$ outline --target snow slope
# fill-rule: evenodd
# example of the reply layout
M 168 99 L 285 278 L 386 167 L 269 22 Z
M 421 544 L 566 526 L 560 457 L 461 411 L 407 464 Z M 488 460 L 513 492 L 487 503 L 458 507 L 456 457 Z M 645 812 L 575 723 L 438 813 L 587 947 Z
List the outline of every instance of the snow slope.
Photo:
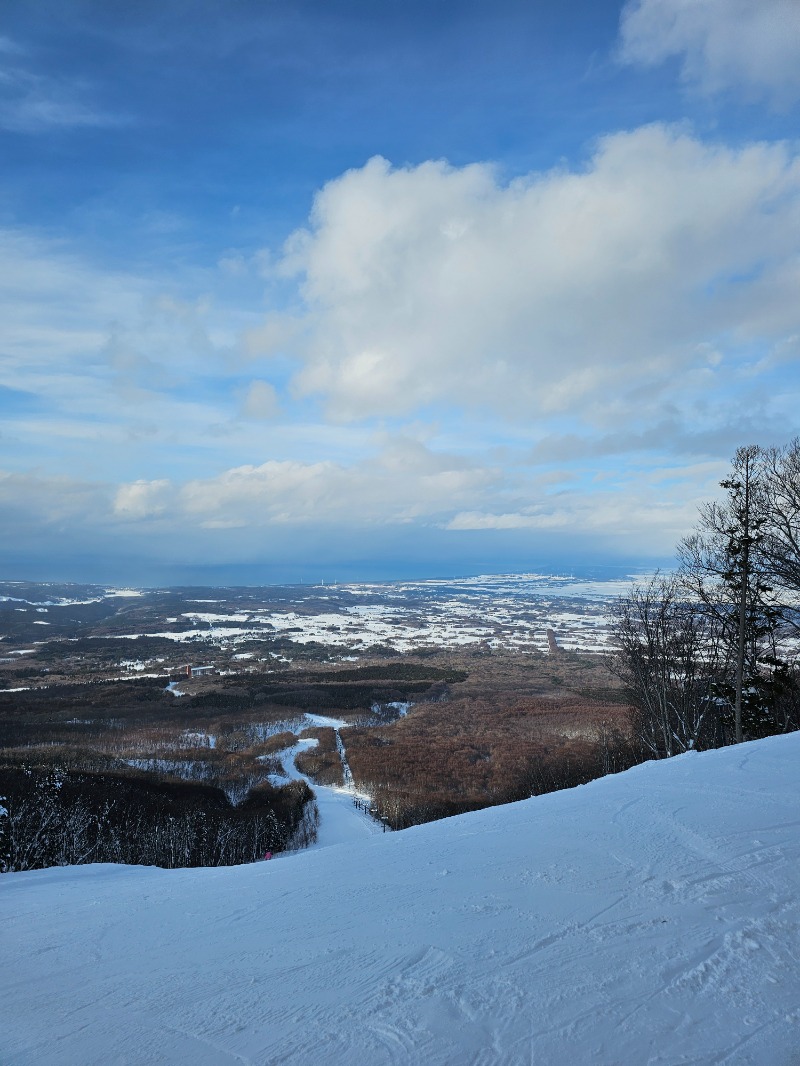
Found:
M 543 1064 L 751 1063 L 784 1066 L 800 1061 L 800 734 L 640 767 L 576 789 L 412 829 L 246 867 L 192 871 L 93 866 L 16 874 L 0 878 L 0 1060 L 5 1066 L 294 1064 L 327 1066 Z

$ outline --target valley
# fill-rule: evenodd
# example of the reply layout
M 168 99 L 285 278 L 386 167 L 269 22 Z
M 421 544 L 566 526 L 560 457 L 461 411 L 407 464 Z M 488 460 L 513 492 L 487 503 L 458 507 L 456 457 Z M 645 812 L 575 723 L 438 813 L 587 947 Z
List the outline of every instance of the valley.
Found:
M 326 826 L 322 800 L 357 799 L 377 831 L 393 830 L 578 784 L 632 764 L 625 697 L 608 666 L 609 610 L 624 583 L 522 575 L 393 585 L 139 590 L 7 583 L 0 585 L 0 790 L 24 797 L 26 782 L 60 805 L 61 781 L 73 779 L 82 803 L 94 812 L 134 785 L 158 817 L 171 817 L 162 793 L 180 791 L 184 809 L 205 811 L 213 792 L 236 824 L 252 804 L 283 813 L 269 843 L 274 852 L 309 845 Z M 188 844 L 181 853 L 196 864 L 203 852 Z M 255 859 L 264 840 L 254 838 L 249 853 Z M 44 849 L 40 864 L 54 860 Z

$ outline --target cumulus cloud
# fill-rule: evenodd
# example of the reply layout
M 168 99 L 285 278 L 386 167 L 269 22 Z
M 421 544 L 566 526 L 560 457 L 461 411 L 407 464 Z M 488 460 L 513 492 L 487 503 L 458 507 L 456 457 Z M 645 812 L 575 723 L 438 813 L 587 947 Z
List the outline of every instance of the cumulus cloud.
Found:
M 294 543 L 312 544 L 324 556 L 332 537 L 342 544 L 379 544 L 388 537 L 406 536 L 411 543 L 430 531 L 457 537 L 463 533 L 523 535 L 538 536 L 568 536 L 589 546 L 626 537 L 641 555 L 669 554 L 676 540 L 693 526 L 698 502 L 713 495 L 727 464 L 666 465 L 658 469 L 623 471 L 589 485 L 585 472 L 561 471 L 551 477 L 529 467 L 512 472 L 433 449 L 411 437 L 393 436 L 362 462 L 276 460 L 230 468 L 215 476 L 187 480 L 139 479 L 112 487 L 75 478 L 0 472 L 0 502 L 7 545 L 28 543 L 36 536 L 58 536 L 59 542 L 87 550 L 87 544 L 115 544 L 118 551 L 153 553 L 169 558 L 203 558 L 211 542 L 220 563 L 250 552 L 262 555 L 265 544 L 281 543 L 288 552 Z
M 460 457 L 433 452 L 416 440 L 399 437 L 390 440 L 378 454 L 349 466 L 326 459 L 317 462 L 275 461 L 233 468 L 216 477 L 189 481 L 177 494 L 177 507 L 206 527 L 281 524 L 335 524 L 355 526 L 400 523 L 416 520 L 429 521 L 450 513 L 498 480 L 498 471 L 476 465 Z
M 549 529 L 564 527 L 566 516 L 564 512 L 556 510 L 542 515 L 535 515 L 524 513 L 514 513 L 460 512 L 447 523 L 446 528 L 450 530 L 490 530 L 531 529 Z
M 800 4 L 795 0 L 629 0 L 622 12 L 620 28 L 620 57 L 622 61 L 643 66 L 655 66 L 674 56 L 681 61 L 683 79 L 711 93 L 729 89 L 741 90 L 752 96 L 767 96 L 783 104 L 800 96 Z
M 303 321 L 290 313 L 272 311 L 257 327 L 247 330 L 242 339 L 242 347 L 244 355 L 251 358 L 277 355 L 288 349 L 292 348 L 303 331 L 304 326 Z
M 257 313 L 232 297 L 220 318 L 215 301 L 195 298 L 198 291 L 217 293 L 201 271 L 167 298 L 163 280 L 103 271 L 69 249 L 18 231 L 0 231 L 0 296 L 4 309 L 3 386 L 32 398 L 10 411 L 4 428 L 7 462 L 32 465 L 45 455 L 49 470 L 91 470 L 98 483 L 8 474 L 4 530 L 69 527 L 80 544 L 91 527 L 119 547 L 162 543 L 164 552 L 258 553 L 266 544 L 329 543 L 416 535 L 539 542 L 579 530 L 588 538 L 638 537 L 637 550 L 667 551 L 693 525 L 695 501 L 711 496 L 723 471 L 671 466 L 675 453 L 691 459 L 730 454 L 743 435 L 762 442 L 774 427 L 783 441 L 797 432 L 800 395 L 788 368 L 798 361 L 800 329 L 800 160 L 789 145 L 754 144 L 736 149 L 702 142 L 687 130 L 656 125 L 601 139 L 586 164 L 506 181 L 489 165 L 453 167 L 441 161 L 396 169 L 380 158 L 329 183 L 319 192 L 308 228 L 293 234 L 278 265 L 280 297 L 259 329 Z M 634 455 L 637 467 L 662 465 L 673 481 L 660 485 L 605 457 Z M 318 397 L 336 421 L 318 417 Z M 603 468 L 615 473 L 607 482 L 593 480 Z
M 359 533 L 371 530 L 377 536 L 390 527 L 421 531 L 424 527 L 452 532 L 500 532 L 639 539 L 639 550 L 651 555 L 670 552 L 676 540 L 693 526 L 698 502 L 716 494 L 726 463 L 660 464 L 652 469 L 619 470 L 603 479 L 563 470 L 551 478 L 529 468 L 512 472 L 432 450 L 417 439 L 399 436 L 388 439 L 372 457 L 350 466 L 328 460 L 309 462 L 286 460 L 231 468 L 218 475 L 174 484 L 164 480 L 139 481 L 119 487 L 111 517 L 129 527 L 168 532 L 189 544 L 205 531 L 229 531 L 232 537 L 250 541 L 260 533 L 309 530 L 318 538 L 339 529 Z
M 310 337 L 303 351 L 305 365 L 292 384 L 299 395 L 322 394 L 335 418 L 349 419 L 409 412 L 423 405 L 442 402 L 489 407 L 515 419 L 592 409 L 636 388 L 656 402 L 678 375 L 703 370 L 702 390 L 709 391 L 724 359 L 728 375 L 739 346 L 776 345 L 800 330 L 800 306 L 791 294 L 798 277 L 796 234 L 800 225 L 800 161 L 783 145 L 754 144 L 738 150 L 705 144 L 685 131 L 656 125 L 603 138 L 586 167 L 576 172 L 557 170 L 504 184 L 489 165 L 454 167 L 438 161 L 396 170 L 380 157 L 328 184 L 317 197 L 309 229 L 292 236 L 283 267 L 298 274 L 307 306 Z

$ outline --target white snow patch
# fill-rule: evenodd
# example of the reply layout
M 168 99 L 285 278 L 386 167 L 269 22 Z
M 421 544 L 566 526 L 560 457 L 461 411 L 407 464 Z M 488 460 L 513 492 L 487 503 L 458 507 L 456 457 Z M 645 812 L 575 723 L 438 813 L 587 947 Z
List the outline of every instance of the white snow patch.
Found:
M 216 736 L 203 732 L 186 730 L 179 736 L 179 746 L 186 747 L 194 747 L 216 749 L 217 740 Z
M 224 627 L 218 626 L 212 629 L 196 629 L 178 632 L 174 631 L 157 632 L 145 634 L 141 633 L 115 635 L 115 639 L 137 639 L 144 636 L 160 637 L 178 642 L 199 641 L 217 641 L 221 639 L 229 639 L 235 637 L 246 637 L 262 635 L 252 630 L 233 627 Z M 102 637 L 92 639 L 103 639 Z
M 402 717 L 406 716 L 413 705 L 413 702 L 407 701 L 392 701 L 385 705 L 397 711 L 399 716 Z
M 350 724 L 344 720 L 311 713 L 306 713 L 305 718 L 310 726 L 323 728 L 328 727 L 336 729 L 345 728 Z
M 248 613 L 241 613 L 219 614 L 195 612 L 186 612 L 180 615 L 194 622 L 204 622 L 209 624 L 237 622 L 248 622 L 252 616 Z
M 118 667 L 138 672 L 145 670 L 148 664 L 140 660 L 122 660 L 118 663 Z

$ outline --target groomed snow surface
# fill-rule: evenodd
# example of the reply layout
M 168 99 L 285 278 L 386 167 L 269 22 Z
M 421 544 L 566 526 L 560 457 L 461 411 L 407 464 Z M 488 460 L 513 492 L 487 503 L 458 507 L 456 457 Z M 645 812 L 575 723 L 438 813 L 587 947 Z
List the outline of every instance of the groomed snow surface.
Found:
M 382 825 L 362 809 L 364 802 L 370 798 L 354 788 L 348 763 L 344 762 L 349 783 L 343 787 L 332 787 L 317 785 L 296 769 L 295 758 L 298 753 L 318 745 L 318 739 L 301 737 L 298 742 L 277 755 L 283 767 L 284 777 L 275 779 L 274 784 L 281 785 L 288 779 L 304 780 L 314 792 L 319 815 L 317 841 L 305 850 L 310 851 L 335 845 L 360 841 L 367 837 L 384 831 Z M 305 718 L 312 726 L 333 728 L 338 731 L 348 726 L 347 721 L 308 713 Z M 291 852 L 274 857 L 284 861 L 294 858 L 296 853 Z M 354 803 L 354 799 L 360 799 L 362 806 L 357 807 Z
M 3 924 L 0 976 L 0 1060 L 5 1066 L 294 1064 L 326 1066 L 544 1064 L 797 1064 L 800 1057 L 800 734 L 638 767 L 576 789 L 419 827 L 244 867 L 175 871 L 102 865 L 13 874 L 0 878 L 0 914 Z

